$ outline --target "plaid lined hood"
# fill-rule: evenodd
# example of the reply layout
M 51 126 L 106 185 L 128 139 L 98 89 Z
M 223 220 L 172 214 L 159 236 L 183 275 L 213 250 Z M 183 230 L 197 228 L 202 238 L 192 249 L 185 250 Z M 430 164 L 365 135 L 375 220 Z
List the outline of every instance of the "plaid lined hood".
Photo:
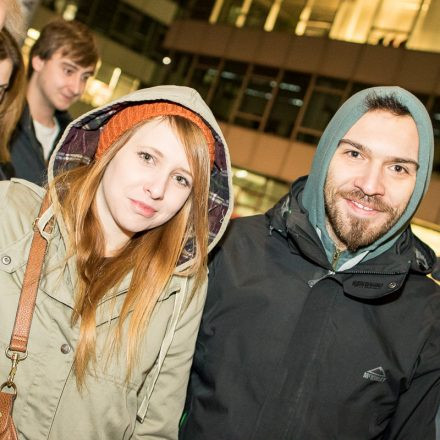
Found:
M 211 130 L 215 141 L 215 154 L 214 165 L 211 171 L 208 214 L 209 218 L 209 252 L 220 239 L 226 229 L 233 207 L 233 196 L 230 159 L 225 139 L 211 111 L 196 90 L 187 87 L 166 85 L 148 88 L 133 93 L 99 108 L 86 113 L 69 124 L 50 159 L 48 173 L 49 184 L 59 172 L 89 163 L 94 159 L 101 130 L 112 116 L 128 106 L 151 102 L 170 102 L 186 108 L 197 114 Z M 194 247 L 191 239 L 186 245 L 179 261 L 179 270 L 187 266 L 194 255 Z

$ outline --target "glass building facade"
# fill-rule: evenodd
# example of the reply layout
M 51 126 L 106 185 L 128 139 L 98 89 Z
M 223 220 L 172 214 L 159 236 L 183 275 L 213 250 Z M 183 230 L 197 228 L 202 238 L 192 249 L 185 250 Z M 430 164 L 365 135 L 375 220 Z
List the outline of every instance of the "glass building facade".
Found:
M 304 59 L 293 68 L 282 62 L 276 63 L 267 57 L 256 62 L 252 57 L 217 56 L 216 50 L 176 49 L 171 45 L 163 46 L 174 20 L 209 24 L 215 29 L 233 28 L 256 33 L 284 35 L 297 39 L 304 36 L 306 41 L 339 41 L 359 44 L 365 47 L 382 46 L 391 57 L 399 51 L 432 52 L 434 62 L 432 68 L 440 72 L 440 27 L 440 0 L 144 0 L 42 0 L 42 6 L 59 15 L 67 14 L 89 25 L 101 39 L 110 40 L 137 56 L 136 60 L 146 60 L 145 68 L 135 70 L 133 65 L 139 63 L 123 56 L 103 57 L 95 77 L 89 83 L 80 105 L 87 106 L 98 106 L 141 87 L 166 83 L 192 86 L 198 90 L 211 108 L 217 119 L 228 126 L 238 127 L 285 141 L 302 143 L 313 151 L 327 123 L 344 100 L 359 90 L 379 83 L 345 75 L 325 74 L 314 68 L 304 67 Z M 288 190 L 289 184 L 282 178 L 238 167 L 234 169 L 234 180 L 236 215 L 246 215 L 264 211 L 276 202 L 280 196 Z M 413 91 L 424 103 L 432 119 L 436 144 L 434 170 L 440 174 L 440 87 L 433 87 L 430 92 Z M 219 45 L 216 32 L 212 46 Z M 28 46 L 38 36 L 28 37 Z M 78 113 L 86 109 L 81 106 Z
M 323 131 L 333 115 L 342 103 L 353 94 L 362 89 L 373 85 L 319 75 L 274 68 L 224 59 L 179 52 L 169 55 L 173 60 L 164 78 L 166 83 L 185 85 L 196 88 L 211 108 L 215 116 L 221 121 L 290 139 L 316 145 Z M 413 92 L 424 103 L 430 114 L 434 128 L 435 144 L 435 154 L 434 171 L 440 174 L 440 96 L 433 94 L 429 95 Z
M 205 19 L 212 23 L 224 23 L 232 26 L 261 28 L 267 31 L 283 31 L 298 35 L 322 37 L 358 43 L 379 44 L 386 46 L 401 47 L 418 50 L 440 52 L 440 38 L 438 26 L 440 19 L 440 3 L 435 0 L 260 0 L 196 0 L 189 2 L 184 12 L 186 18 Z

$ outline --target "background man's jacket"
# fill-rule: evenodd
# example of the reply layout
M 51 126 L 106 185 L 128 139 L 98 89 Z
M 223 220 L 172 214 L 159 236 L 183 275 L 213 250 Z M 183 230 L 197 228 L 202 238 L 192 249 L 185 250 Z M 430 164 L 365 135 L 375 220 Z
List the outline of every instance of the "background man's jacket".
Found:
M 44 158 L 42 146 L 36 136 L 32 118 L 29 109 L 28 104 L 23 108 L 23 112 L 11 139 L 10 145 L 11 151 L 11 158 L 15 171 L 15 176 L 21 178 L 25 179 L 41 186 L 45 184 L 47 180 L 47 165 Z M 65 129 L 72 120 L 68 112 L 55 111 L 55 116 L 59 125 L 60 130 L 54 142 L 54 146 L 57 144 Z

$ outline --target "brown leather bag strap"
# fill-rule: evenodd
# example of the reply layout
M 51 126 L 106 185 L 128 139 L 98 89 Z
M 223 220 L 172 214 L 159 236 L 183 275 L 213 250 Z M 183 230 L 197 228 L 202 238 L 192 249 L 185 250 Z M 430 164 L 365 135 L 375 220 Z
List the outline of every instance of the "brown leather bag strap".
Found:
M 8 351 L 26 353 L 28 341 L 36 300 L 39 282 L 40 281 L 42 268 L 47 247 L 47 241 L 41 234 L 37 226 L 38 221 L 50 205 L 50 200 L 47 192 L 42 203 L 38 217 L 34 222 L 34 232 L 20 296 L 13 330 Z M 50 233 L 52 229 L 53 218 L 45 226 L 44 231 Z
M 12 411 L 13 405 L 15 398 L 15 394 L 11 394 L 0 392 L 0 440 L 17 440 L 17 434 L 12 418 Z
M 20 296 L 16 314 L 15 324 L 12 332 L 10 344 L 6 351 L 6 356 L 12 360 L 12 366 L 8 378 L 0 387 L 0 440 L 18 440 L 16 429 L 12 417 L 13 406 L 17 393 L 17 388 L 14 382 L 14 378 L 17 368 L 19 362 L 26 358 L 28 341 L 41 273 L 47 246 L 47 241 L 41 234 L 38 228 L 37 223 L 41 217 L 48 208 L 50 204 L 49 196 L 47 192 L 42 203 L 39 214 L 33 224 L 34 232 Z M 52 229 L 53 219 L 50 219 L 44 228 L 44 232 L 50 233 Z M 5 392 L 4 389 L 9 389 L 13 392 Z

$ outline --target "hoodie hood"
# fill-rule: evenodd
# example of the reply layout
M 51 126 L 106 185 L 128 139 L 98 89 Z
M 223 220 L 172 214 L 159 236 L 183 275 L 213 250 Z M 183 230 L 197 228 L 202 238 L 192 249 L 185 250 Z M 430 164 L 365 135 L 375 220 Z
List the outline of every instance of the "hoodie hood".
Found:
M 419 142 L 418 160 L 419 164 L 414 191 L 404 212 L 395 225 L 385 234 L 369 246 L 360 249 L 355 253 L 343 252 L 339 261 L 339 268 L 343 265 L 348 268 L 350 264 L 343 264 L 352 260 L 354 264 L 362 260 L 367 260 L 379 255 L 391 247 L 406 228 L 417 209 L 429 185 L 434 153 L 434 144 L 432 124 L 429 116 L 423 104 L 411 93 L 399 87 L 373 87 L 362 91 L 354 95 L 343 104 L 333 117 L 326 128 L 319 142 L 310 173 L 302 197 L 302 204 L 307 211 L 309 220 L 317 230 L 330 262 L 335 248 L 326 229 L 325 219 L 324 188 L 329 164 L 338 146 L 339 142 L 348 131 L 367 111 L 365 102 L 367 97 L 371 95 L 382 96 L 393 96 L 402 104 L 408 108 L 418 130 Z
M 207 250 L 211 250 L 220 239 L 226 228 L 232 211 L 233 203 L 233 196 L 231 170 L 229 154 L 224 137 L 212 113 L 197 91 L 188 87 L 176 86 L 158 86 L 137 91 L 102 107 L 86 113 L 69 124 L 50 159 L 48 170 L 48 182 L 51 183 L 56 175 L 61 172 L 81 165 L 88 164 L 94 159 L 102 129 L 107 123 L 111 117 L 129 106 L 147 103 L 172 103 L 183 107 L 198 115 L 210 130 L 214 138 L 215 154 L 213 166 L 211 170 L 208 208 L 209 226 L 209 246 Z M 183 252 L 179 260 L 179 269 L 182 270 L 190 264 L 195 251 L 191 241 L 186 244 Z M 66 240 L 64 223 L 58 218 L 61 232 Z M 57 197 L 57 194 L 51 194 L 52 198 Z

